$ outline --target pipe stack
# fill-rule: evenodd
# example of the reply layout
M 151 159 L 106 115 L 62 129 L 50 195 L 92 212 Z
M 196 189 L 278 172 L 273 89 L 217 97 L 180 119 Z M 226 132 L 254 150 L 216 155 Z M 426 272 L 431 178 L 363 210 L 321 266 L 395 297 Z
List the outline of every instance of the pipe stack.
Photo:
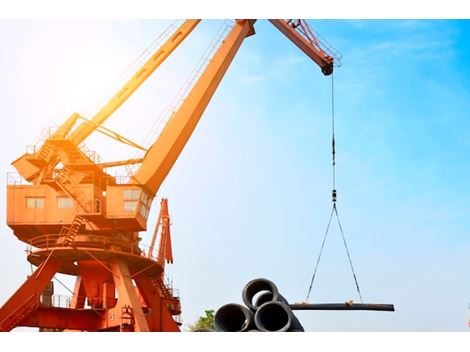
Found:
M 275 284 L 269 280 L 261 278 L 255 279 L 246 284 L 242 293 L 242 298 L 245 305 L 230 303 L 219 308 L 215 314 L 214 323 L 216 331 L 223 332 L 248 332 L 252 331 L 271 332 L 303 332 L 304 330 L 298 319 L 293 313 L 287 301 L 279 292 Z

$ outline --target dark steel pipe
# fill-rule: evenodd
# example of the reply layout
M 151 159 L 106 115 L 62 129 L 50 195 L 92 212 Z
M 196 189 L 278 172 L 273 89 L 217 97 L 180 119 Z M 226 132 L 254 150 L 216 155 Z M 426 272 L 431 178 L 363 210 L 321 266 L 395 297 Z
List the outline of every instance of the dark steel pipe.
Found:
M 266 291 L 267 292 L 262 293 L 256 298 L 254 306 L 256 307 L 260 307 L 263 304 L 267 302 L 274 301 L 273 296 L 274 295 L 270 292 Z M 282 302 L 286 304 L 289 304 L 287 300 L 280 294 L 279 293 L 277 301 Z
M 231 303 L 223 306 L 219 308 L 215 314 L 214 319 L 214 323 L 216 331 L 221 332 L 244 332 L 249 330 L 253 327 L 254 323 L 254 319 L 253 312 L 249 309 L 239 304 Z
M 255 314 L 254 320 L 257 327 L 260 331 L 269 332 L 303 331 L 304 330 L 301 324 L 288 305 L 282 302 L 276 301 L 271 301 L 265 303 L 258 308 Z
M 315 304 L 300 303 L 296 304 L 291 304 L 289 305 L 292 310 L 358 310 L 381 311 L 395 311 L 393 304 L 358 304 L 354 303 L 350 304 L 346 303 L 321 303 Z
M 267 291 L 265 292 L 260 294 L 255 301 L 254 305 L 255 307 L 259 307 L 263 304 L 267 302 L 273 301 L 273 296 L 272 292 L 267 292 Z
M 258 278 L 260 279 L 255 279 L 246 284 L 242 292 L 242 298 L 245 305 L 253 311 L 256 311 L 259 306 L 258 301 L 265 295 L 270 293 L 271 300 L 278 301 L 280 296 L 277 288 L 275 284 L 269 280 L 262 278 Z M 256 301 L 256 303 L 253 302 L 254 297 L 259 294 L 261 294 Z M 267 296 L 259 302 L 265 304 Z
M 214 332 L 214 330 L 207 328 L 199 328 L 201 329 L 197 329 L 192 332 Z

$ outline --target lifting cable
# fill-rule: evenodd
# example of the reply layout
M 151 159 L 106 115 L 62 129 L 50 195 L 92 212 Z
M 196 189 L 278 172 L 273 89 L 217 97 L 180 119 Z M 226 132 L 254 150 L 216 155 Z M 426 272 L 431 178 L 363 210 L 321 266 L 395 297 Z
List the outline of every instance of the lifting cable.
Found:
M 332 208 L 328 223 L 321 246 L 319 254 L 317 259 L 312 277 L 306 299 L 307 303 L 312 290 L 312 288 L 323 251 L 324 247 L 329 231 L 331 222 L 333 215 L 336 215 L 337 220 L 342 238 L 343 242 L 348 258 L 350 266 L 355 283 L 356 287 L 361 303 L 363 302 L 362 296 L 360 290 L 356 274 L 353 265 L 351 257 L 344 233 L 342 228 L 337 209 L 336 204 L 337 198 L 335 174 L 336 159 L 335 158 L 336 154 L 335 145 L 335 134 L 334 101 L 334 84 L 333 75 L 332 73 L 331 88 L 332 114 L 332 183 L 333 187 L 332 194 Z

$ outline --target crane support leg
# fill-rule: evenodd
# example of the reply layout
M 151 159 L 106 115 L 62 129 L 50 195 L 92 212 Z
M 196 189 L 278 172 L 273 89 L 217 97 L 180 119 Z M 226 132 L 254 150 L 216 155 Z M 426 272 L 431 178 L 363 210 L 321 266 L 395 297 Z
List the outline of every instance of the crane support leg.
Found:
M 23 319 L 36 310 L 40 303 L 40 296 L 48 284 L 59 269 L 61 265 L 61 261 L 51 256 L 49 256 L 35 271 L 2 307 L 0 310 L 0 331 L 9 331 L 20 324 Z
M 122 308 L 127 307 L 131 307 L 135 326 L 135 331 L 144 332 L 150 331 L 149 327 L 142 308 L 141 303 L 134 287 L 130 273 L 127 265 L 124 261 L 117 259 L 111 261 L 111 267 L 118 294 L 118 302 L 115 308 L 111 309 L 110 312 L 114 311 L 113 317 L 120 317 L 122 313 Z
M 85 304 L 86 295 L 83 283 L 83 280 L 81 276 L 77 276 L 75 285 L 72 298 L 71 301 L 70 308 L 75 309 L 83 309 Z
M 143 273 L 134 277 L 137 286 L 146 304 L 151 310 L 153 314 L 149 314 L 149 324 L 152 328 L 152 331 L 179 332 L 180 330 L 178 326 L 168 310 L 164 305 L 166 304 L 165 300 L 161 297 L 152 281 Z

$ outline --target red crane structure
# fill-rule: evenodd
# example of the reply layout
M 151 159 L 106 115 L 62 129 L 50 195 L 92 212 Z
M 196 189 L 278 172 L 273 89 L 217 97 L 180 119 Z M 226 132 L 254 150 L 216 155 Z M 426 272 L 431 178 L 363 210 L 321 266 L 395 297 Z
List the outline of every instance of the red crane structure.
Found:
M 240 19 L 234 21 L 192 86 L 188 88 L 183 100 L 148 150 L 102 125 L 171 54 L 188 36 L 201 20 L 186 20 L 155 51 L 111 99 L 91 119 L 74 112 L 57 130 L 48 134 L 44 140 L 12 163 L 24 182 L 7 185 L 7 223 L 19 240 L 29 245 L 27 260 L 37 268 L 0 309 L 0 331 L 8 331 L 19 326 L 38 327 L 45 329 L 92 331 L 179 331 L 180 300 L 164 281 L 164 262 L 173 262 L 167 199 L 162 200 L 160 213 L 150 249 L 146 255 L 139 245 L 139 233 L 147 229 L 147 220 L 153 199 L 191 135 L 229 66 L 244 40 L 255 33 L 254 26 L 256 20 Z M 316 63 L 325 75 L 333 73 L 334 55 L 323 48 L 305 20 L 276 20 L 268 20 Z M 96 153 L 84 148 L 83 141 L 95 131 L 146 152 L 143 158 L 104 163 Z M 47 302 L 44 291 L 57 272 L 77 277 L 70 306 L 58 307 Z M 108 169 L 124 165 L 138 166 L 125 183 L 108 173 Z M 152 257 L 158 230 L 161 234 L 157 257 Z

